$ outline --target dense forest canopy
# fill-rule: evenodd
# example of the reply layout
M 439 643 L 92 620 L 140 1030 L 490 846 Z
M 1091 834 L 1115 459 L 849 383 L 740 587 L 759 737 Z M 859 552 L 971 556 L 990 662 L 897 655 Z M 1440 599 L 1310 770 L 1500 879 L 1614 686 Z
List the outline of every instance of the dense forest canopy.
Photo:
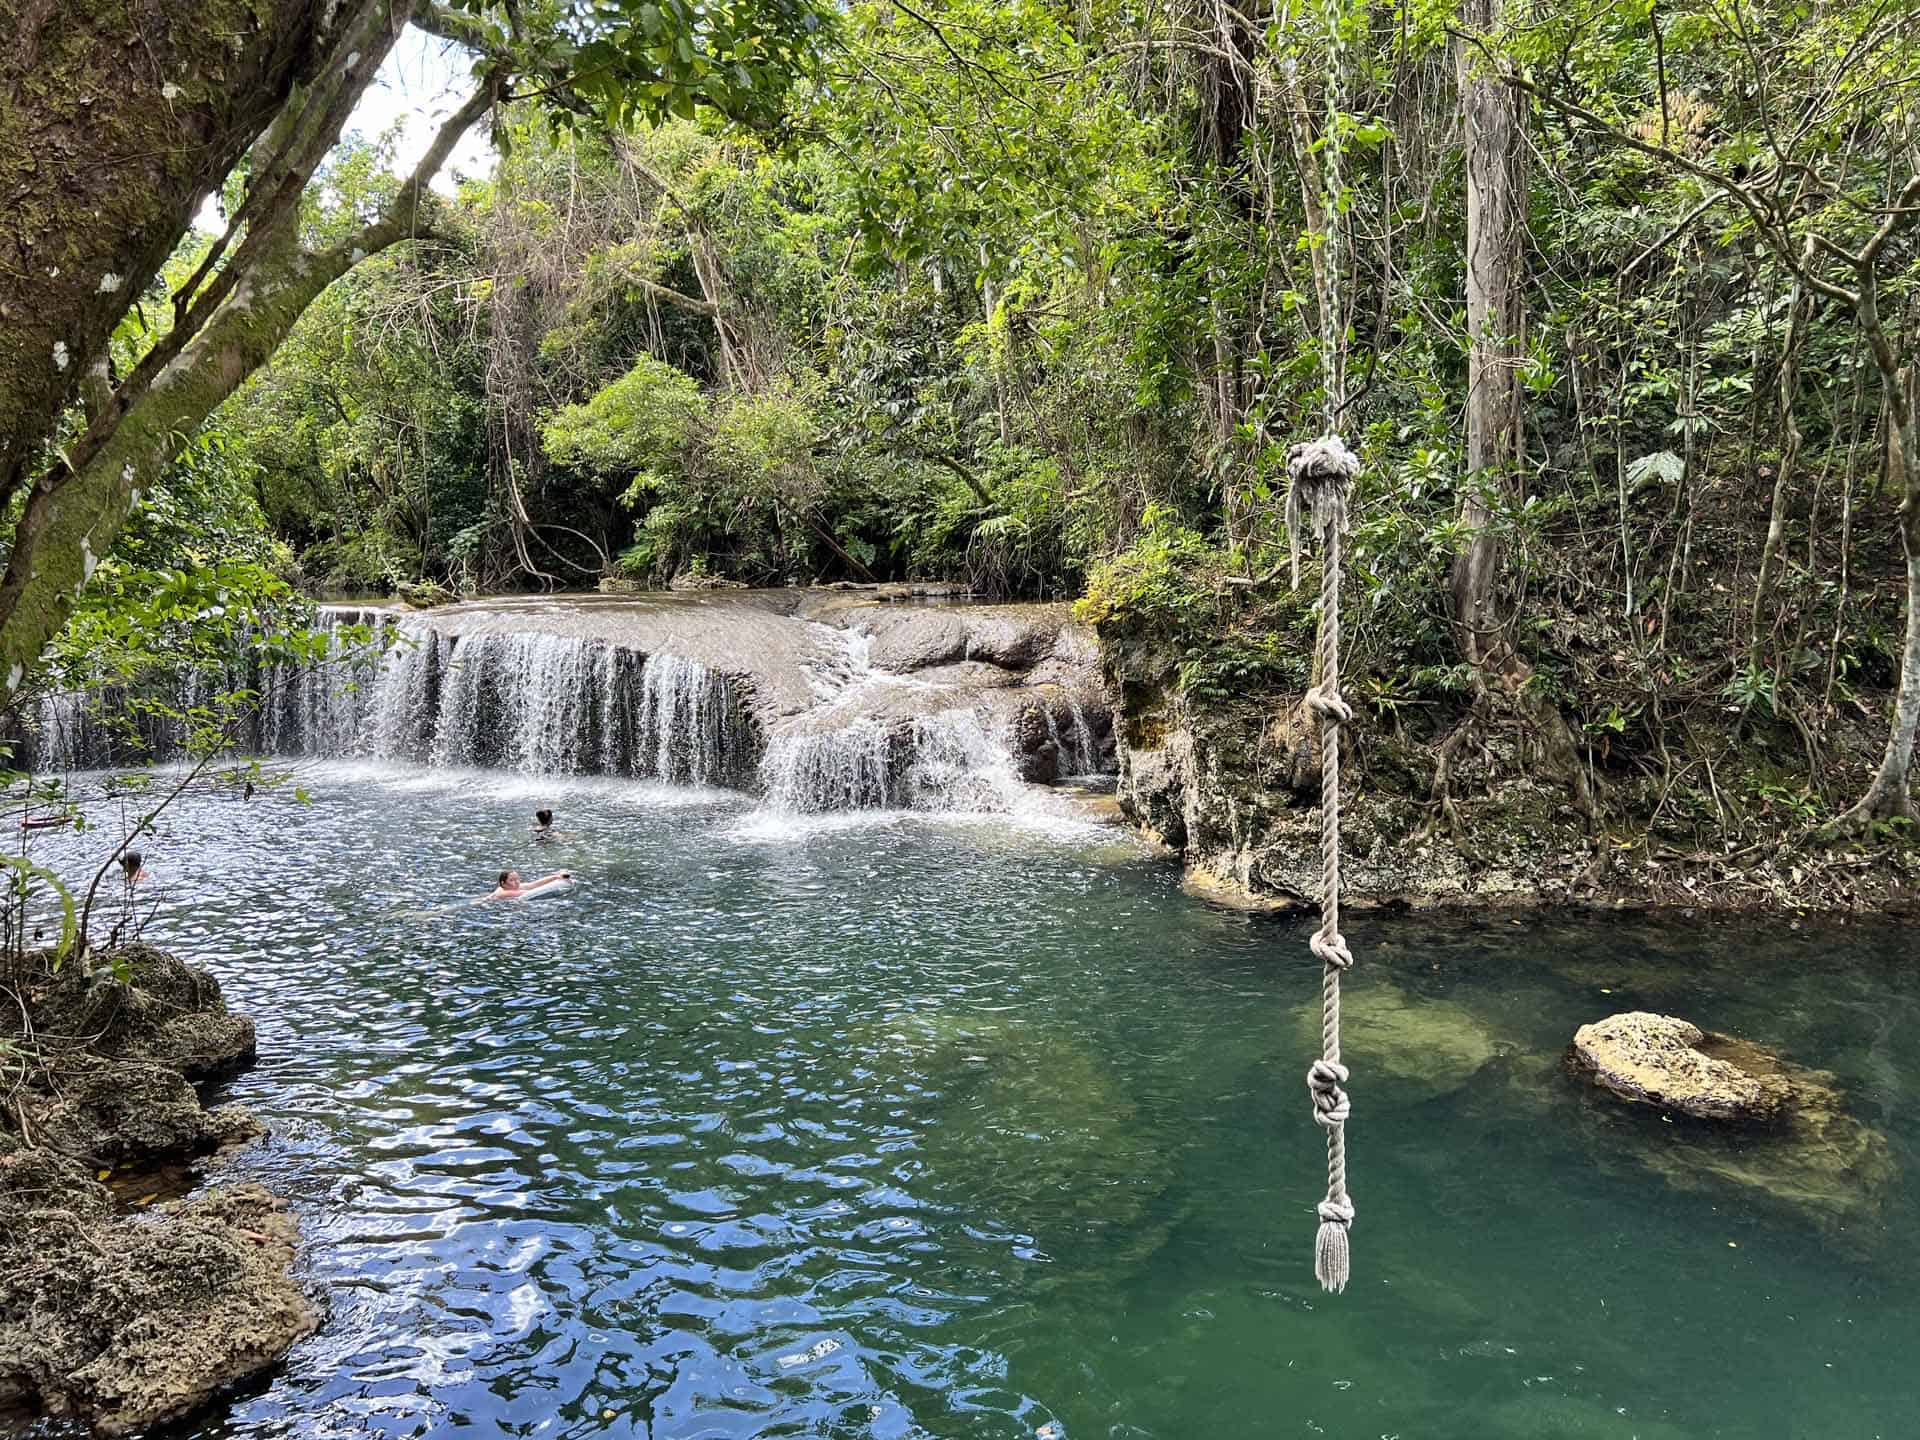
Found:
M 1585 821 L 1739 837 L 1752 817 L 1892 837 L 1911 821 L 1910 764 L 1920 709 L 1920 434 L 1911 359 L 1919 181 L 1914 17 L 1899 3 L 1364 4 L 864 2 L 817 14 L 795 1 L 326 7 L 276 3 L 232 83 L 263 102 L 201 115 L 198 171 L 154 176 L 145 211 L 111 220 L 138 255 L 85 252 L 91 280 L 10 340 L 17 428 L 7 453 L 12 562 L 0 592 L 0 651 L 15 698 L 113 657 L 121 681 L 209 624 L 251 624 L 302 595 L 961 577 L 986 595 L 1077 599 L 1117 658 L 1154 650 L 1193 699 L 1305 688 L 1314 614 L 1287 586 L 1286 450 L 1333 424 L 1365 459 L 1351 548 L 1350 687 L 1379 732 L 1417 742 L 1439 824 L 1485 736 L 1507 723 L 1529 731 Z M 412 176 L 393 175 L 381 136 L 338 135 L 352 102 L 409 18 L 473 60 L 473 96 Z M 68 54 L 100 94 L 148 90 L 99 20 L 43 20 L 37 70 Z M 490 124 L 499 164 L 446 200 L 428 184 L 460 131 Z M 230 229 L 217 239 L 187 228 L 193 197 L 223 176 Z M 66 103 L 15 75 L 14 126 Z M 210 76 L 182 17 L 160 52 Z M 16 243 L 6 326 L 36 283 Z

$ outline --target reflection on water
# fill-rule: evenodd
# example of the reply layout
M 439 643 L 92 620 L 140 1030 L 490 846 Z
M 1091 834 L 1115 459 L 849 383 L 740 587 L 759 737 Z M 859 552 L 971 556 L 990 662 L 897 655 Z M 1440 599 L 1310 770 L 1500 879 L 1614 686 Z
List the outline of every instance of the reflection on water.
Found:
M 1309 1261 L 1323 1157 L 1302 1086 L 1317 979 L 1295 926 L 1241 921 L 1186 901 L 1168 869 L 1113 833 L 1059 819 L 770 821 L 730 795 L 623 783 L 331 768 L 308 778 L 315 800 L 197 801 L 163 820 L 146 862 L 167 889 L 152 937 L 210 966 L 260 1025 L 260 1065 L 231 1086 L 276 1132 L 246 1166 L 300 1203 L 330 1321 L 272 1380 L 190 1432 L 210 1436 L 638 1435 L 670 1440 L 722 1437 L 1699 1437 L 1911 1435 L 1917 1429 L 1912 1080 L 1920 1071 L 1909 938 L 1890 928 L 1813 935 L 1620 922 L 1445 924 L 1419 916 L 1356 919 L 1354 1081 L 1355 1287 L 1337 1301 L 1317 1293 Z M 1552 1063 L 1578 1023 L 1633 1006 L 1671 1009 L 1836 1072 L 1862 1118 L 1886 1131 L 1902 1175 L 1882 1205 L 1834 1235 L 1736 1191 L 1678 1188 L 1634 1160 L 1641 1131 L 1599 1121 Z M 578 872 L 570 892 L 517 904 L 445 909 L 506 868 Z M 548 802 L 568 840 L 534 842 L 529 812 Z M 35 851 L 77 874 L 76 838 L 58 836 Z

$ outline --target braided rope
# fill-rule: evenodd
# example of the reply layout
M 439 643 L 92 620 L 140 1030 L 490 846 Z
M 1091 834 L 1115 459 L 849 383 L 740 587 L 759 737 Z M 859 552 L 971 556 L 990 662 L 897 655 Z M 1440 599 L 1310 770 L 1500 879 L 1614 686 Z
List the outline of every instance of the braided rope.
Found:
M 1314 1119 L 1326 1132 L 1328 1178 L 1325 1197 L 1316 1208 L 1320 1222 L 1315 1249 L 1315 1274 L 1326 1290 L 1339 1293 L 1347 1284 L 1350 1265 L 1348 1230 L 1356 1213 L 1347 1189 L 1345 1127 L 1352 1106 L 1344 1088 L 1350 1073 L 1341 1060 L 1341 976 L 1355 961 L 1340 930 L 1340 729 L 1354 718 L 1341 693 L 1339 662 L 1342 538 L 1347 527 L 1348 490 L 1359 469 L 1359 459 L 1334 435 L 1291 450 L 1287 521 L 1293 536 L 1301 537 L 1301 521 L 1309 516 L 1323 546 L 1318 682 L 1306 694 L 1306 707 L 1320 721 L 1322 898 L 1321 922 L 1309 945 L 1323 965 L 1321 1055 L 1309 1068 L 1307 1081 Z

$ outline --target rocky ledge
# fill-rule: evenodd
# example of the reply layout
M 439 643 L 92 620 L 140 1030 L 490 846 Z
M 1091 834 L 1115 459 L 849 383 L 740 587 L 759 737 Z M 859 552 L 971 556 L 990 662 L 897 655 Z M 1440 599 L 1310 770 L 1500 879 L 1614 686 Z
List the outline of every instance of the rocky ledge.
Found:
M 252 1022 L 228 1012 L 214 978 L 150 947 L 136 946 L 97 960 L 91 971 L 28 956 L 14 982 L 24 1006 L 0 1021 L 0 1046 L 18 1058 L 25 1075 L 0 1118 L 0 1404 L 84 1422 L 100 1435 L 120 1435 L 190 1414 L 227 1387 L 271 1365 L 318 1322 L 317 1312 L 291 1274 L 298 1227 L 284 1203 L 255 1184 L 216 1187 L 182 1200 L 124 1210 L 105 1180 L 184 1164 L 264 1133 L 239 1106 L 205 1111 L 191 1083 L 243 1066 L 255 1049 Z

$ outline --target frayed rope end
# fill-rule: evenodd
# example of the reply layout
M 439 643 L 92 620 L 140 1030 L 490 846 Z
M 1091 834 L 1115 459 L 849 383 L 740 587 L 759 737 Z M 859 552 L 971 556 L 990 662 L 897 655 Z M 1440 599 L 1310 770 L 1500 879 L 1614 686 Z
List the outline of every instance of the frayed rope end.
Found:
M 1344 531 L 1346 524 L 1345 489 L 1360 472 L 1361 462 L 1337 434 L 1290 447 L 1287 464 L 1290 479 L 1283 519 L 1289 542 L 1292 587 L 1299 589 L 1299 556 L 1311 537 L 1304 522 L 1310 519 L 1313 535 L 1326 530 L 1330 522 Z
M 1327 1292 L 1342 1293 L 1348 1282 L 1350 1267 L 1350 1250 L 1348 1234 L 1355 1212 L 1350 1202 L 1330 1198 L 1321 1202 L 1317 1208 L 1321 1223 L 1318 1230 L 1315 1249 L 1315 1275 Z
M 1342 1293 L 1348 1282 L 1350 1267 L 1350 1253 L 1347 1223 L 1335 1221 L 1325 1221 L 1319 1226 L 1315 1250 L 1315 1275 L 1325 1290 L 1332 1293 Z

